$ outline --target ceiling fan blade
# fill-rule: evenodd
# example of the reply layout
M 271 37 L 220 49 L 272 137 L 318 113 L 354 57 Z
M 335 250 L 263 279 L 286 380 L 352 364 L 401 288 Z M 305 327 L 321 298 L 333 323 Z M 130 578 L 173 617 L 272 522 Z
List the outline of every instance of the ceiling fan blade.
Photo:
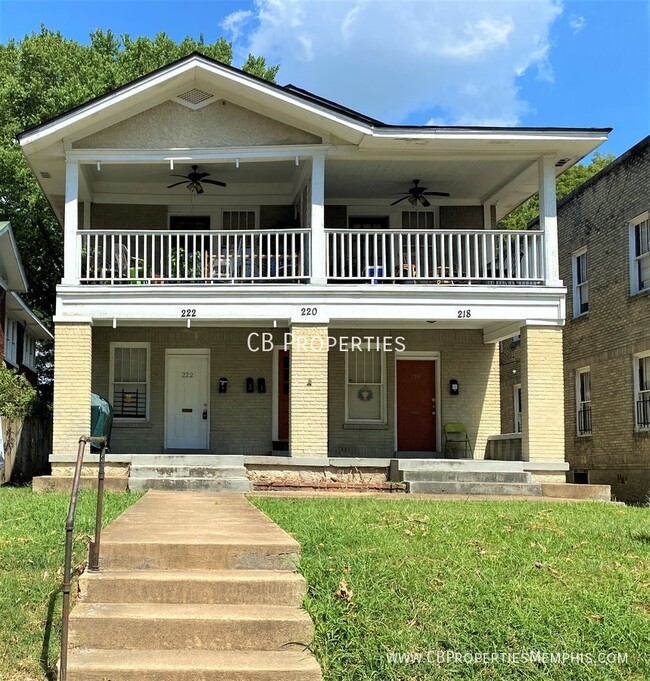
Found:
M 428 207 L 431 205 L 430 202 L 423 196 L 421 194 L 418 198 L 424 207 Z
M 393 206 L 409 198 L 409 196 L 405 196 L 391 203 L 390 205 Z
M 171 174 L 170 177 L 179 177 L 184 178 L 187 180 L 190 178 L 186 175 L 175 174 Z
M 169 188 L 167 189 L 175 187 L 182 184 L 187 184 L 187 178 L 184 179 L 186 180 L 179 182 L 175 183 L 166 187 Z
M 201 182 L 220 186 L 225 187 L 228 185 L 224 182 L 218 181 L 206 179 L 205 179 Z
M 443 192 L 425 192 L 422 194 L 432 196 L 449 197 L 450 195 L 449 193 Z

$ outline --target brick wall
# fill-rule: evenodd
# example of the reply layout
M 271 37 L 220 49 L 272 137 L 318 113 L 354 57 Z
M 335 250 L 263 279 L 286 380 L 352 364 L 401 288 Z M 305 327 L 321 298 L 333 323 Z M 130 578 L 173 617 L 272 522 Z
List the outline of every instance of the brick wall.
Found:
M 440 225 L 441 229 L 483 229 L 484 225 L 484 219 L 483 206 L 440 206 Z
M 150 419 L 148 423 L 115 423 L 111 439 L 113 451 L 121 453 L 161 453 L 164 443 L 165 350 L 169 348 L 206 348 L 210 350 L 210 445 L 213 451 L 224 454 L 267 455 L 272 447 L 273 352 L 250 352 L 247 346 L 248 334 L 258 329 L 223 329 L 215 328 L 173 329 L 118 328 L 97 328 L 93 329 L 93 391 L 112 401 L 109 395 L 109 354 L 110 342 L 147 342 L 151 343 L 150 374 Z M 247 377 L 265 378 L 267 393 L 256 393 L 246 394 L 245 383 Z M 226 394 L 218 394 L 218 382 L 220 377 L 228 378 L 228 389 Z M 278 331 L 275 335 L 276 342 L 282 342 L 282 333 Z
M 521 333 L 522 430 L 522 451 L 524 460 L 565 461 L 564 433 L 562 341 L 562 329 L 555 327 L 523 327 Z
M 333 336 L 403 336 L 407 351 L 440 352 L 439 370 L 441 391 L 437 403 L 440 413 L 442 426 L 449 422 L 462 422 L 466 425 L 477 458 L 483 458 L 487 437 L 499 433 L 500 425 L 498 353 L 496 346 L 483 344 L 481 331 L 423 330 L 340 330 L 330 331 Z M 386 375 L 387 425 L 345 425 L 345 352 L 331 351 L 329 365 L 329 404 L 330 416 L 329 431 L 330 451 L 333 455 L 350 453 L 362 456 L 392 456 L 395 448 L 395 352 L 388 352 L 386 359 Z M 449 382 L 452 378 L 458 380 L 461 394 L 452 397 L 449 393 Z
M 328 456 L 328 327 L 324 325 L 294 325 L 291 330 L 293 336 L 290 360 L 290 437 L 289 449 L 292 456 Z
M 149 229 L 158 230 L 166 230 L 168 226 L 168 209 L 165 205 L 106 204 L 93 203 L 91 207 L 91 228 L 96 230 L 103 229 L 110 230 L 114 229 L 135 230 Z
M 571 469 L 588 469 L 590 482 L 611 484 L 616 497 L 631 501 L 644 501 L 650 489 L 650 432 L 634 432 L 633 354 L 650 349 L 650 291 L 630 296 L 628 228 L 627 221 L 650 209 L 650 138 L 645 139 L 606 170 L 561 203 L 558 210 L 560 258 L 560 274 L 568 288 L 567 305 L 567 323 L 564 334 L 566 449 Z M 585 245 L 588 252 L 589 312 L 581 317 L 573 318 L 573 296 L 572 253 Z M 577 436 L 575 370 L 587 366 L 591 369 L 592 436 Z
M 90 433 L 90 402 L 91 380 L 92 338 L 90 324 L 76 323 L 56 323 L 55 328 L 54 408 L 53 442 L 53 451 L 54 455 L 65 454 L 76 454 L 79 437 Z

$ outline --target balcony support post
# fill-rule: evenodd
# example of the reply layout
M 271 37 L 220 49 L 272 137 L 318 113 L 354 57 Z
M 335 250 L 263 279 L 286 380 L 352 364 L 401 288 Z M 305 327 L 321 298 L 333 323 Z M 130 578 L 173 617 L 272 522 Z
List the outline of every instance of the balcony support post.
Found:
M 311 284 L 326 285 L 326 251 L 327 247 L 324 220 L 324 192 L 325 170 L 325 157 L 316 155 L 312 160 L 311 187 L 311 240 L 310 255 L 311 259 L 310 266 Z
M 544 234 L 544 277 L 546 286 L 563 286 L 559 273 L 559 256 L 555 174 L 554 158 L 549 156 L 543 156 L 538 161 L 540 226 Z
M 79 283 L 80 257 L 77 240 L 78 223 L 79 165 L 78 161 L 66 161 L 65 194 L 64 229 L 64 275 L 62 281 L 62 285 L 75 285 Z

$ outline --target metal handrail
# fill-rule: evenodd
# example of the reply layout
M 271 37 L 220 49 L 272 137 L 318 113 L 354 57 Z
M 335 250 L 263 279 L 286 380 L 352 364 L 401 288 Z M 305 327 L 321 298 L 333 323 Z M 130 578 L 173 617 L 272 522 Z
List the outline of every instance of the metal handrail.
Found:
M 96 437 L 82 436 L 79 440 L 78 449 L 70 502 L 65 528 L 66 535 L 65 544 L 65 559 L 62 589 L 63 595 L 61 648 L 59 677 L 60 681 L 66 681 L 71 586 L 73 534 L 77 504 L 85 447 L 89 443 L 99 445 L 100 449 L 99 460 L 96 517 L 94 541 L 90 543 L 88 565 L 88 570 L 94 572 L 99 571 L 99 557 L 102 519 L 104 480 L 105 454 L 107 442 L 107 437 Z

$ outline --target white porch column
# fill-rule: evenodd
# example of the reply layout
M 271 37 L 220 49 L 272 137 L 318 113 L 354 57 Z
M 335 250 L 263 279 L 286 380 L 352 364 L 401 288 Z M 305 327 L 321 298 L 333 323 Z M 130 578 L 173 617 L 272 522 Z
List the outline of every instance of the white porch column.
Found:
M 312 284 L 326 284 L 326 250 L 327 246 L 324 222 L 324 202 L 325 158 L 321 156 L 312 158 L 311 191 L 311 254 L 310 270 Z
M 540 226 L 544 233 L 545 284 L 549 286 L 562 286 L 559 274 L 559 259 L 556 194 L 554 157 L 544 156 L 538 160 L 539 193 L 540 219 Z
M 62 284 L 73 285 L 79 283 L 79 257 L 77 251 L 78 209 L 79 179 L 79 164 L 75 161 L 66 161 L 65 195 L 64 230 L 64 273 Z

